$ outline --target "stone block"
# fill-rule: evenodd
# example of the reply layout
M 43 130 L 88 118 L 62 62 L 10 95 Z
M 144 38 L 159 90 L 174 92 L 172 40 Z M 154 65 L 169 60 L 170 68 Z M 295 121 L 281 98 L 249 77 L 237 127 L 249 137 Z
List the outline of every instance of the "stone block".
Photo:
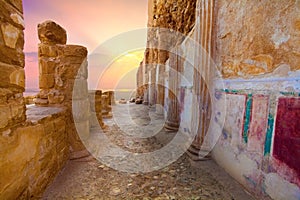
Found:
M 41 139 L 39 143 L 38 150 L 38 155 L 39 155 L 38 159 L 41 160 L 47 160 L 47 157 L 52 156 L 54 151 L 55 142 L 51 136 L 47 135 L 46 137 L 41 138 Z
M 19 143 L 18 136 L 19 135 L 15 134 L 16 132 L 10 129 L 5 129 L 7 130 L 2 131 L 2 133 L 0 133 L 0 155 L 2 151 L 3 152 L 7 152 L 8 149 L 12 149 L 16 148 Z M 4 157 L 0 157 L 0 163 L 3 162 L 4 162 Z
M 39 78 L 39 87 L 42 89 L 50 89 L 54 87 L 54 81 L 55 83 L 54 76 L 53 74 L 42 74 L 44 75 L 40 75 Z
M 8 2 L 13 6 L 21 13 L 23 13 L 23 7 L 22 0 L 5 0 Z
M 21 30 L 10 24 L 1 24 L 1 28 L 5 45 L 8 47 L 13 49 L 17 47 L 16 46 L 18 40 L 20 36 Z
M 60 63 L 65 64 L 71 65 L 76 64 L 80 64 L 80 65 L 84 63 L 85 63 L 86 57 L 70 56 L 60 56 L 59 59 L 60 59 Z
M 34 102 L 36 105 L 45 106 L 49 104 L 49 103 L 48 99 L 46 99 L 36 98 L 35 100 L 34 98 Z
M 1 63 L 0 66 L 0 73 L 2 76 L 1 84 L 4 86 L 8 87 L 9 86 L 16 86 L 22 88 L 23 91 L 25 87 L 25 72 L 23 68 L 11 65 L 6 65 L 8 64 Z
M 56 71 L 56 75 L 61 77 L 61 78 L 65 80 L 68 79 L 78 79 L 82 78 L 83 79 L 87 79 L 87 67 L 86 63 L 82 63 L 84 64 L 62 64 L 58 66 L 57 65 Z
M 9 107 L 5 106 L 0 106 L 0 129 L 5 128 L 7 125 L 8 127 L 10 117 L 11 115 Z
M 18 24 L 21 28 L 22 26 L 22 30 L 26 28 L 25 27 L 24 19 L 21 17 L 22 16 L 16 13 L 12 13 L 10 16 L 10 17 L 14 23 Z
M 25 116 L 26 109 L 25 104 L 24 102 L 16 101 L 12 101 L 14 102 L 10 102 L 9 105 L 11 116 L 12 123 L 16 123 L 24 121 L 26 117 Z
M 48 122 L 43 125 L 44 127 L 44 131 L 46 135 L 49 135 L 55 132 L 55 130 L 54 121 L 50 121 Z
M 83 141 L 88 139 L 90 135 L 90 127 L 89 120 L 81 122 L 75 122 L 76 129 L 79 136 L 82 141 L 83 139 Z
M 15 49 L 10 48 L 5 46 L 0 46 L 0 61 L 4 63 L 5 63 L 22 67 L 24 67 L 25 63 L 25 57 L 23 52 L 22 51 L 18 51 Z
M 87 48 L 79 45 L 66 45 L 64 46 L 63 47 L 61 53 L 60 51 L 60 56 L 69 57 L 75 57 L 86 58 L 88 53 Z
M 45 74 L 53 74 L 55 73 L 55 69 L 57 65 L 57 62 L 55 60 L 46 58 L 44 57 L 43 57 L 39 59 L 39 73 L 40 75 Z
M 90 103 L 88 99 L 84 99 L 86 100 L 73 100 L 72 103 L 72 110 L 73 118 L 75 122 L 80 122 L 88 120 L 90 116 Z
M 59 25 L 52 21 L 48 20 L 40 24 L 38 24 L 38 33 L 39 39 L 42 43 L 47 44 L 66 44 L 67 40 L 67 37 L 66 30 L 64 29 Z
M 2 0 L 4 1 L 0 1 L 0 11 L 1 9 L 0 17 L 2 20 L 15 26 L 21 29 L 19 30 L 23 30 L 24 28 L 24 27 L 20 21 L 18 21 L 23 19 L 17 19 L 19 20 L 14 19 L 13 15 L 18 15 L 22 18 L 20 15 L 21 13 L 22 15 L 22 7 L 20 11 L 20 9 L 19 5 L 17 5 L 18 3 L 13 3 L 12 4 L 13 0 L 9 1 L 10 0 Z M 22 0 L 16 0 L 20 2 Z
M 53 58 L 58 56 L 58 52 L 59 50 L 57 46 L 55 45 L 50 45 L 41 43 L 39 44 L 38 45 L 38 57 L 40 58 L 44 56 L 45 57 L 51 57 Z
M 18 69 L 11 73 L 10 78 L 10 83 L 21 87 L 24 88 L 25 88 L 25 72 L 23 68 L 19 69 Z
M 66 122 L 64 117 L 61 117 L 54 120 L 54 122 L 55 132 L 59 132 L 61 131 L 65 132 L 66 128 Z
M 73 152 L 80 151 L 85 149 L 85 147 L 82 142 L 77 133 L 77 131 L 75 127 L 74 123 L 71 128 L 70 126 L 68 129 L 68 140 L 71 148 L 71 152 Z
M 49 104 L 62 104 L 64 102 L 65 96 L 63 94 L 59 93 L 55 93 L 51 92 L 50 94 L 49 92 L 48 98 Z
M 88 85 L 87 80 L 83 79 L 75 79 L 74 87 L 72 89 L 72 94 L 73 92 L 72 99 L 76 100 L 81 99 L 86 99 L 88 96 Z

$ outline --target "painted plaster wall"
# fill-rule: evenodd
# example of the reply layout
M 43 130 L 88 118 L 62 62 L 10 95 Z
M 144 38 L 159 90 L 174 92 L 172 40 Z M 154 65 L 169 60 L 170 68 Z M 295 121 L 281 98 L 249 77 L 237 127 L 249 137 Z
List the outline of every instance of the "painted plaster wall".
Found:
M 299 144 L 300 132 L 299 128 L 300 82 L 299 62 L 297 57 L 299 50 L 297 44 L 299 40 L 299 32 L 295 25 L 299 6 L 298 1 L 274 2 L 274 3 L 251 1 L 234 1 L 230 3 L 226 1 L 218 1 L 217 6 L 216 28 L 215 55 L 216 66 L 221 70 L 223 78 L 217 77 L 214 83 L 215 91 L 213 95 L 216 105 L 211 120 L 212 132 L 208 134 L 211 140 L 213 158 L 232 176 L 253 194 L 260 198 L 269 196 L 274 199 L 300 199 L 299 170 Z M 182 79 L 178 89 L 180 93 L 179 97 L 181 104 L 181 131 L 188 132 L 192 131 L 191 116 L 192 111 L 196 106 L 191 103 L 193 98 L 192 85 Z M 184 68 L 182 75 L 192 79 L 194 74 L 190 72 L 189 61 L 194 65 L 193 56 L 196 50 L 185 40 L 180 46 L 183 52 Z M 285 31 L 289 39 L 285 40 Z M 194 38 L 193 32 L 188 36 Z M 264 24 L 256 26 L 256 22 Z M 273 10 L 277 10 L 278 12 L 269 13 Z M 266 12 L 263 8 L 271 10 Z M 248 32 L 243 30 L 245 26 Z M 217 130 L 221 130 L 220 135 Z M 196 28 L 200 25 L 196 24 Z
M 216 43 L 216 64 L 222 72 L 223 80 L 219 78 L 216 82 L 217 88 L 215 98 L 222 105 L 226 107 L 225 122 L 220 138 L 212 153 L 215 160 L 231 175 L 253 193 L 259 196 L 269 195 L 272 199 L 300 199 L 299 168 L 300 164 L 299 141 L 300 137 L 299 120 L 299 106 L 300 102 L 299 93 L 300 74 L 299 70 L 300 62 L 300 54 L 299 44 L 300 38 L 299 25 L 300 1 L 293 0 L 279 1 L 234 1 L 230 2 L 221 0 L 216 3 L 217 12 Z M 218 126 L 216 121 L 213 126 Z
M 299 169 L 300 163 L 299 143 L 300 133 L 299 127 L 300 77 L 300 30 L 299 26 L 300 6 L 300 0 L 269 1 L 247 0 L 235 1 L 218 0 L 214 2 L 213 17 L 214 21 L 212 37 L 204 31 L 207 24 L 199 24 L 206 14 L 212 14 L 204 9 L 195 9 L 202 12 L 203 16 L 196 15 L 196 22 L 194 30 L 190 32 L 189 37 L 197 39 L 195 32 L 200 34 L 200 38 L 212 38 L 213 59 L 221 75 L 216 77 L 212 85 L 214 89 L 211 97 L 214 102 L 211 119 L 209 137 L 213 158 L 232 176 L 248 190 L 259 198 L 270 196 L 274 199 L 300 199 Z M 191 122 L 197 112 L 191 112 L 197 108 L 192 91 L 196 82 L 192 80 L 192 85 L 182 79 L 177 89 L 181 112 L 181 130 L 185 132 L 192 132 L 195 128 Z M 189 62 L 194 68 L 200 62 L 191 57 L 198 51 L 185 40 L 180 44 L 180 48 L 183 52 L 182 56 L 185 60 L 182 75 L 192 79 L 194 75 L 189 69 Z M 165 114 L 168 110 L 168 90 L 165 89 Z M 199 0 L 196 5 L 206 5 L 211 1 Z M 168 86 L 172 77 L 165 76 L 165 85 Z M 166 65 L 166 75 L 169 71 L 167 60 Z M 149 55 L 150 61 L 155 55 Z M 161 24 L 166 23 L 163 18 Z

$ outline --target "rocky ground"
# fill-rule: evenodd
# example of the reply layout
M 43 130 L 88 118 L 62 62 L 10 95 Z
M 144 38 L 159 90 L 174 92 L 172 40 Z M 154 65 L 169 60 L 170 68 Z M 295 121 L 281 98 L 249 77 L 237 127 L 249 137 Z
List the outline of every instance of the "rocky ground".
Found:
M 101 141 L 105 136 L 118 147 L 130 153 L 122 157 L 130 164 L 132 171 L 122 168 L 114 164 L 119 161 L 114 157 L 104 156 L 103 163 L 98 153 L 104 150 L 110 153 L 110 149 L 103 149 L 91 150 L 93 156 L 84 157 L 76 160 L 70 160 L 63 170 L 45 192 L 42 199 L 152 199 L 220 199 L 225 200 L 238 199 L 245 200 L 253 198 L 244 191 L 242 187 L 231 178 L 211 160 L 203 161 L 196 163 L 191 163 L 185 154 L 182 155 L 171 164 L 166 166 L 162 165 L 164 156 L 155 158 L 158 167 L 156 170 L 153 163 L 137 162 L 136 157 L 130 155 L 150 153 L 159 150 L 172 141 L 177 133 L 167 133 L 161 128 L 163 124 L 163 116 L 157 116 L 154 111 L 145 106 L 132 104 L 130 105 L 115 105 L 113 112 L 114 118 L 105 121 L 107 128 L 103 132 L 104 136 L 100 137 Z M 92 131 L 92 145 L 99 144 L 99 146 L 106 146 L 97 141 L 99 137 L 99 130 L 96 126 Z M 110 157 L 114 162 L 107 161 Z M 146 168 L 143 166 L 152 166 L 152 168 Z M 144 137 L 148 134 L 153 136 L 149 137 Z

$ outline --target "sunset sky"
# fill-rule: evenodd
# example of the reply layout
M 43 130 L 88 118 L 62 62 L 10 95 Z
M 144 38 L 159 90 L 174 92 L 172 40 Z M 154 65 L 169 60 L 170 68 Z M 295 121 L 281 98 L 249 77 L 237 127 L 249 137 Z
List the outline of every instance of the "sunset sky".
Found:
M 100 54 L 106 54 L 120 48 L 118 45 L 129 45 L 132 41 L 128 40 L 127 43 L 113 42 L 114 38 L 119 35 L 137 29 L 146 28 L 147 22 L 147 0 L 50 0 L 23 0 L 25 27 L 25 45 L 24 50 L 26 54 L 26 88 L 36 88 L 38 84 L 37 46 L 39 42 L 37 32 L 37 24 L 47 20 L 52 20 L 56 22 L 66 29 L 68 36 L 68 44 L 78 44 L 87 47 L 90 55 L 89 58 L 90 67 L 99 67 L 99 70 L 104 70 L 109 74 L 109 78 L 105 76 L 101 78 L 99 87 L 108 89 L 113 87 L 121 81 L 124 87 L 134 87 L 136 81 L 131 79 L 135 77 L 135 71 L 143 57 L 143 49 L 133 49 L 127 52 L 119 52 L 124 56 L 116 55 L 116 54 L 108 56 L 114 60 L 109 66 L 98 66 L 103 63 L 98 63 Z M 90 73 L 89 80 L 99 80 L 99 77 L 93 77 L 94 73 Z M 141 37 L 144 43 L 146 43 L 146 31 Z M 105 52 L 101 52 L 103 44 L 107 44 Z M 89 85 L 95 86 L 95 83 Z

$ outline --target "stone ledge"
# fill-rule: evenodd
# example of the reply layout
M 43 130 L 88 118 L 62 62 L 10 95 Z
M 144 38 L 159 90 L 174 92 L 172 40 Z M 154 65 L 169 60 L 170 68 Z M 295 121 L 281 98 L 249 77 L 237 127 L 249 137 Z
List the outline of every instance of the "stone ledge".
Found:
M 26 115 L 27 117 L 27 121 L 32 123 L 35 124 L 42 123 L 44 120 L 55 117 L 55 118 L 62 115 L 66 112 L 66 108 L 62 107 L 43 107 L 32 105 L 28 105 L 30 106 L 27 106 Z

